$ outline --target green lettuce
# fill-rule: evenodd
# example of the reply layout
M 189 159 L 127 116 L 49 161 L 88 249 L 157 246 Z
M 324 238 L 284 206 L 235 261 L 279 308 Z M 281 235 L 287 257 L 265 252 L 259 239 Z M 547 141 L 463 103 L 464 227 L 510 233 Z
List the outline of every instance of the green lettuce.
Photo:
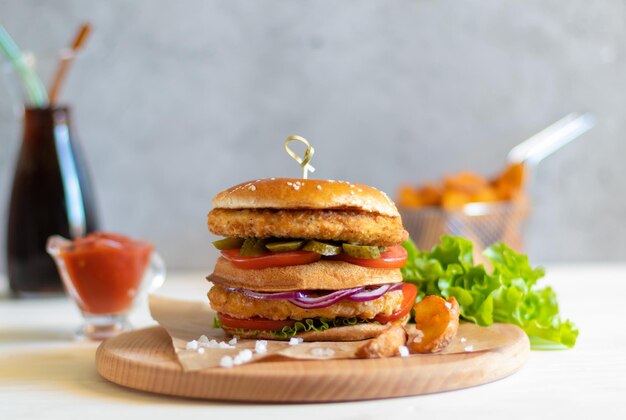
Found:
M 332 327 L 346 326 L 353 325 L 360 323 L 368 323 L 369 321 L 353 317 L 351 318 L 319 318 L 305 319 L 301 321 L 297 321 L 293 326 L 285 326 L 279 331 L 272 331 L 272 335 L 277 338 L 289 338 L 293 337 L 297 334 L 303 332 L 314 331 L 319 332 L 324 331 Z
M 294 337 L 297 333 L 312 331 L 321 332 L 333 327 L 347 326 L 352 325 L 366 323 L 377 323 L 375 322 L 354 317 L 350 318 L 340 318 L 314 318 L 301 320 L 296 322 L 291 326 L 286 326 L 277 331 L 270 331 L 273 337 L 283 339 Z M 266 332 L 266 331 L 253 330 L 249 329 L 238 328 L 234 330 L 235 334 Z M 221 328 L 221 323 L 218 316 L 215 316 L 213 322 L 213 328 Z
M 420 296 L 429 295 L 437 295 L 447 298 L 454 296 L 459 303 L 461 318 L 483 326 L 488 326 L 495 322 L 516 324 L 528 334 L 533 349 L 557 349 L 575 346 L 578 330 L 570 320 L 560 320 L 558 304 L 555 292 L 549 287 L 537 288 L 536 283 L 545 273 L 542 267 L 534 268 L 529 264 L 527 255 L 517 253 L 502 243 L 495 244 L 486 249 L 483 254 L 489 261 L 493 269 L 490 274 L 483 265 L 475 265 L 473 259 L 473 243 L 461 237 L 443 236 L 440 243 L 430 251 L 420 251 L 411 240 L 402 244 L 408 253 L 408 260 L 402 271 L 404 281 L 418 285 Z

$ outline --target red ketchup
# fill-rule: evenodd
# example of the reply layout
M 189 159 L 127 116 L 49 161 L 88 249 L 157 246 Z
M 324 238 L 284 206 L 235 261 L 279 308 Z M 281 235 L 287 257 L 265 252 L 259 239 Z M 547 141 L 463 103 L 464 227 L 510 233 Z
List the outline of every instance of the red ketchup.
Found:
M 150 243 L 133 239 L 117 234 L 99 232 L 90 234 L 85 237 L 76 239 L 70 244 L 61 248 L 60 255 L 66 267 L 68 276 L 74 288 L 73 294 L 83 312 L 91 314 L 116 314 L 126 312 L 132 307 L 135 297 L 138 293 L 147 267 L 150 260 L 153 247 Z

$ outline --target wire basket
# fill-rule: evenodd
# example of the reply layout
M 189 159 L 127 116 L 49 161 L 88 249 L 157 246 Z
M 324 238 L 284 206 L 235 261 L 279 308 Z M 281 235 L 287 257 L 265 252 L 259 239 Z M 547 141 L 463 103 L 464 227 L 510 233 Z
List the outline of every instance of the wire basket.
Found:
M 400 207 L 399 210 L 405 227 L 409 233 L 411 238 L 420 250 L 429 250 L 440 241 L 441 236 L 446 235 L 461 236 L 474 242 L 474 258 L 479 261 L 485 261 L 481 256 L 484 249 L 497 242 L 502 242 L 518 252 L 523 252 L 523 227 L 531 208 L 526 200 L 516 200 L 509 202 L 475 203 L 466 204 L 461 210 L 447 210 L 440 207 L 428 207 L 418 208 Z

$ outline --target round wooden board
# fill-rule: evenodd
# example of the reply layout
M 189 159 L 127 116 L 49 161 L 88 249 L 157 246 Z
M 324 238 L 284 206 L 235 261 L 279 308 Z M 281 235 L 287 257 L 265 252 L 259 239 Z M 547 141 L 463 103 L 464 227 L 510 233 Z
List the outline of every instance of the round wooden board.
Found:
M 331 360 L 324 361 L 276 360 L 249 364 L 230 369 L 218 368 L 184 372 L 178 362 L 169 336 L 163 328 L 155 327 L 129 332 L 107 340 L 100 345 L 96 354 L 97 371 L 105 378 L 117 384 L 140 390 L 169 395 L 203 399 L 255 402 L 323 402 L 360 400 L 417 395 L 459 389 L 487 383 L 507 376 L 518 370 L 525 362 L 529 353 L 529 342 L 524 332 L 513 325 L 497 324 L 490 327 L 509 338 L 509 344 L 494 350 L 444 355 L 416 355 L 406 358 Z

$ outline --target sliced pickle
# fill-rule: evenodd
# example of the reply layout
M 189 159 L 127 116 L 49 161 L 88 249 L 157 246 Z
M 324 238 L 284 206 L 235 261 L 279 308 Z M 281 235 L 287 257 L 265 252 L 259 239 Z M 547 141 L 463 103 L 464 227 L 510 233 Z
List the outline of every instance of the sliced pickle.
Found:
M 268 240 L 266 239 L 251 238 L 247 238 L 243 243 L 240 250 L 240 256 L 259 256 L 264 254 L 267 250 L 265 246 Z
M 314 240 L 309 240 L 302 249 L 305 251 L 310 251 L 315 252 L 324 256 L 331 256 L 340 254 L 342 251 L 342 247 Z
M 343 243 L 342 246 L 344 252 L 350 256 L 357 258 L 372 259 L 380 258 L 380 249 L 376 246 L 366 246 Z
M 219 250 L 226 250 L 237 249 L 242 246 L 244 242 L 244 238 L 236 238 L 230 237 L 226 238 L 212 242 L 213 245 Z
M 378 246 L 378 247 L 380 254 L 382 254 L 388 251 L 387 247 L 383 246 Z
M 269 250 L 276 253 L 286 252 L 299 250 L 303 246 L 304 242 L 303 240 L 292 240 L 290 241 L 280 241 L 268 243 L 264 246 Z

